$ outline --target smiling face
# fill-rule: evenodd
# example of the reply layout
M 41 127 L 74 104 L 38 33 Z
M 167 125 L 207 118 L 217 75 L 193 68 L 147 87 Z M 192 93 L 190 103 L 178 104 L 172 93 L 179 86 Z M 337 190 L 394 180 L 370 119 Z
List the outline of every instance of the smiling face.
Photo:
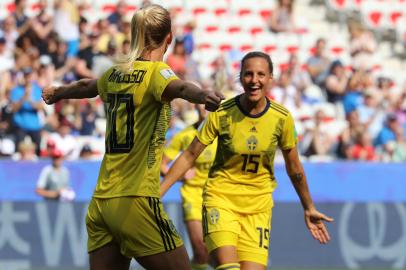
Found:
M 268 62 L 265 58 L 261 57 L 254 57 L 246 59 L 243 63 L 242 68 L 240 76 L 240 80 L 245 92 L 245 95 L 248 101 L 255 103 L 259 101 L 264 98 L 271 82 L 272 82 L 272 76 L 271 69 Z

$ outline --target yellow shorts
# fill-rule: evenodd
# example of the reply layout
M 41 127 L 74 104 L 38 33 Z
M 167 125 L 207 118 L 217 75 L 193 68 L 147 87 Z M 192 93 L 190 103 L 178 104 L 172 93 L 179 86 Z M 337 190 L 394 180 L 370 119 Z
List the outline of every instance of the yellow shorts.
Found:
M 174 226 L 163 209 L 163 205 L 158 198 L 144 197 L 120 197 L 107 199 L 93 198 L 89 205 L 86 219 L 86 223 L 88 235 L 88 251 L 89 253 L 101 247 L 114 240 L 120 247 L 121 253 L 125 256 L 131 258 L 141 257 L 169 251 L 183 245 L 183 243 Z
M 235 246 L 237 250 L 238 256 L 240 261 L 246 261 L 255 262 L 266 266 L 268 261 L 268 254 L 271 224 L 271 218 L 272 214 L 271 210 L 269 211 L 252 214 L 243 214 L 223 208 L 218 208 L 203 206 L 203 222 L 204 238 L 209 252 L 223 246 Z
M 180 191 L 181 191 L 183 211 L 184 215 L 184 221 L 196 220 L 201 221 L 202 219 L 202 209 L 203 197 L 202 199 L 203 188 L 197 186 L 183 185 Z

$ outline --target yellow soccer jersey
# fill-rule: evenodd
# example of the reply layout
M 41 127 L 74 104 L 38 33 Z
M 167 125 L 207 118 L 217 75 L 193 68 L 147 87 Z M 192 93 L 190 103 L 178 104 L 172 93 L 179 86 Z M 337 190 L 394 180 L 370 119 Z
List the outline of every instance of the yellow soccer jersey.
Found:
M 195 169 L 195 176 L 191 179 L 185 181 L 185 185 L 195 186 L 199 187 L 203 187 L 208 175 L 209 170 L 214 159 L 217 145 L 217 140 L 213 140 L 215 141 L 206 147 L 196 160 L 194 165 Z M 197 130 L 195 125 L 191 125 L 180 132 L 173 137 L 171 142 L 168 146 L 164 151 L 165 155 L 172 160 L 174 160 L 180 152 L 186 150 L 197 134 Z
M 166 133 L 171 115 L 170 104 L 161 102 L 161 96 L 168 83 L 178 78 L 164 62 L 136 61 L 128 72 L 124 72 L 117 65 L 111 68 L 97 81 L 97 86 L 100 97 L 107 106 L 106 151 L 101 166 L 97 185 L 95 190 L 94 197 L 103 198 L 126 196 L 144 196 L 159 197 L 159 184 L 160 166 Z
M 276 181 L 274 175 L 273 161 L 277 148 L 286 149 L 292 148 L 296 145 L 297 137 L 295 132 L 293 119 L 288 110 L 276 103 L 267 99 L 267 105 L 264 111 L 257 115 L 250 115 L 244 111 L 239 102 L 241 95 L 224 102 L 216 112 L 212 112 L 202 124 L 198 132 L 198 139 L 204 144 L 209 144 L 218 136 L 218 145 L 215 160 L 209 172 L 209 177 L 204 190 L 204 204 L 208 206 L 229 207 L 233 210 L 244 213 L 252 213 L 266 211 L 272 207 L 273 203 L 271 196 L 272 191 L 276 188 Z

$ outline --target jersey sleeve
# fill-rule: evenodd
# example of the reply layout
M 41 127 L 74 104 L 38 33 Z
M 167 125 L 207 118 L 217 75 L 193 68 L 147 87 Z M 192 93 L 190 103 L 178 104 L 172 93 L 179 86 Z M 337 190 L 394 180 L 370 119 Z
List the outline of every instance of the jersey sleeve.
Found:
M 37 188 L 40 188 L 45 189 L 47 185 L 47 180 L 51 170 L 49 166 L 47 166 L 43 168 L 40 174 L 39 178 L 37 182 Z
M 153 73 L 151 76 L 150 85 L 149 89 L 152 93 L 152 94 L 157 101 L 161 101 L 161 98 L 162 94 L 167 86 L 171 81 L 179 79 L 176 75 L 171 69 L 168 65 L 162 62 L 158 62 L 156 67 L 154 68 Z
M 174 160 L 177 156 L 183 149 L 182 148 L 182 133 L 177 133 L 172 139 L 170 143 L 164 150 L 164 155 L 168 157 L 169 159 Z
M 107 90 L 108 92 L 107 85 L 107 80 L 110 75 L 112 72 L 112 68 L 110 68 L 105 72 L 104 72 L 102 76 L 97 80 L 97 88 L 99 95 L 104 102 L 107 100 Z
M 279 147 L 283 150 L 291 149 L 292 148 L 296 146 L 297 142 L 297 134 L 295 129 L 294 122 L 293 118 L 290 113 L 289 113 L 284 122 L 284 124 L 280 138 L 279 143 Z
M 209 145 L 210 144 L 215 140 L 218 135 L 218 128 L 217 113 L 215 112 L 210 112 L 208 116 L 206 118 L 201 124 L 198 129 L 197 137 L 201 143 L 205 145 Z

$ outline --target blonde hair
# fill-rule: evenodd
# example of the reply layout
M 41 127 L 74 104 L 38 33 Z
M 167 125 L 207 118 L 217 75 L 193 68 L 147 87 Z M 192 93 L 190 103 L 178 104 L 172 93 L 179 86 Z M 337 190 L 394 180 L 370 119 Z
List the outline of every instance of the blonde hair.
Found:
M 126 58 L 126 62 L 129 66 L 140 57 L 144 51 L 152 50 L 157 48 L 161 45 L 165 38 L 171 31 L 171 21 L 169 12 L 161 6 L 153 4 L 155 5 L 150 5 L 137 11 L 133 16 L 131 22 L 131 33 L 130 52 Z

